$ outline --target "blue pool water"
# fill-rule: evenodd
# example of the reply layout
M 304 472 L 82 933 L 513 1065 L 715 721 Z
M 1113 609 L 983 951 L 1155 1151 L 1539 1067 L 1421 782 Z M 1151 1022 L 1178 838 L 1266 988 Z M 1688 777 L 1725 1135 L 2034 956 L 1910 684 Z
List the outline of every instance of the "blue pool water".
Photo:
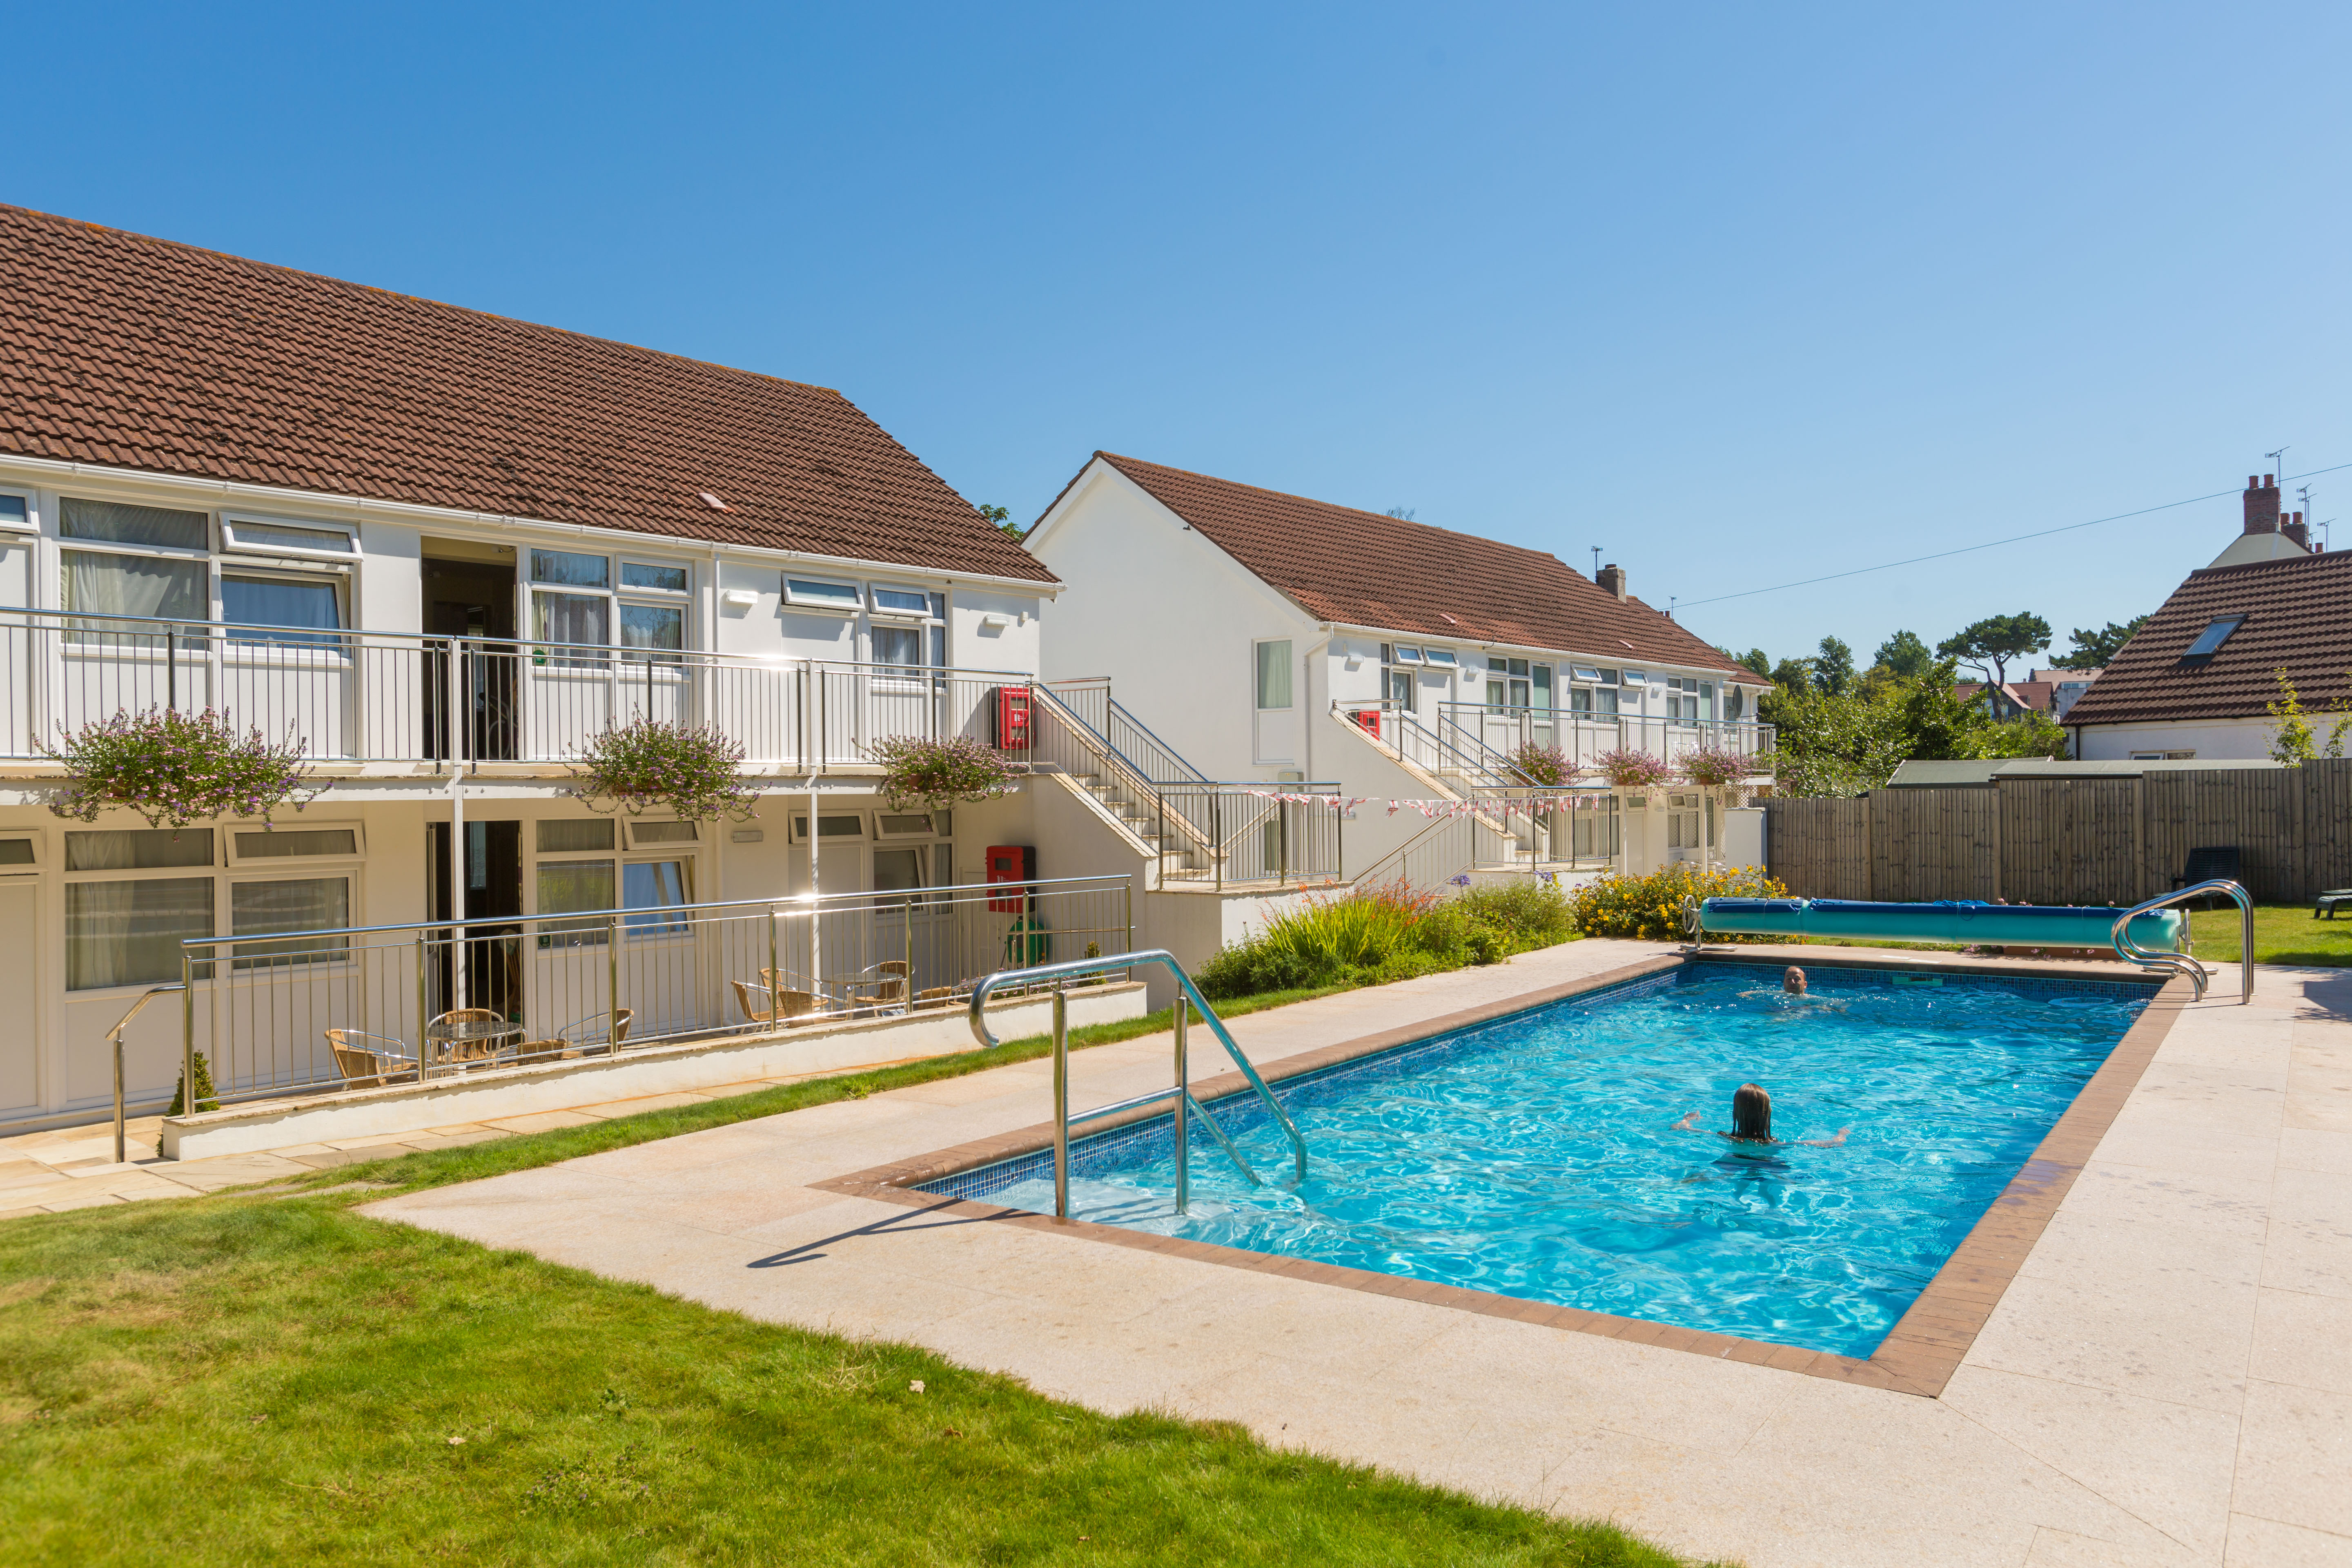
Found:
M 1210 1107 L 1267 1182 L 1251 1188 L 1203 1132 L 1193 1133 L 1191 1215 L 1174 1214 L 1171 1126 L 1165 1116 L 1073 1143 L 1072 1213 L 1078 1218 L 1855 1356 L 1867 1357 L 2017 1171 L 2154 994 L 2153 984 L 1811 970 L 1809 997 L 1783 996 L 1774 970 L 1703 963 L 1292 1080 L 1277 1090 L 1309 1144 L 1309 1174 L 1298 1184 L 1279 1131 L 1245 1096 Z M 1778 1137 L 1813 1140 L 1853 1127 L 1843 1147 L 1737 1145 L 1709 1133 L 1669 1131 L 1685 1111 L 1699 1110 L 1702 1129 L 1728 1128 L 1731 1091 L 1750 1079 L 1771 1091 Z M 929 1189 L 1052 1213 L 1051 1151 L 930 1184 Z

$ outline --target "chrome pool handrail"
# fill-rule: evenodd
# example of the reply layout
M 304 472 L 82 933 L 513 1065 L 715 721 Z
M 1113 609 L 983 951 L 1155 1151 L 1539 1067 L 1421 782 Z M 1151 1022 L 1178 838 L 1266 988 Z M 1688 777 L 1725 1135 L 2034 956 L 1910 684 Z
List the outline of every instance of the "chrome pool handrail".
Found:
M 2242 917 L 2242 1005 L 2250 1003 L 2253 991 L 2253 921 L 2251 896 L 2240 883 L 2228 879 L 2210 879 L 2143 902 L 2119 914 L 2112 929 L 2113 942 L 2119 958 L 2144 967 L 2190 977 L 2196 1000 L 2203 1000 L 2210 974 L 2205 964 L 2184 952 L 2165 952 L 2142 947 L 2129 933 L 2129 924 L 2137 915 L 2160 910 L 2190 898 L 2211 893 L 2225 893 L 2238 902 Z M 2184 912 L 2183 930 L 2187 929 L 2187 918 Z
M 1066 996 L 1059 987 L 1053 992 L 1055 1219 L 1066 1222 L 1069 1126 L 1173 1100 L 1177 1212 L 1189 1213 L 1188 1121 L 1196 1116 L 1253 1186 L 1264 1184 L 1223 1131 L 1190 1093 L 1188 1054 L 1189 1011 L 1198 1011 L 1291 1144 L 1297 1178 L 1307 1175 L 1307 1152 L 1302 1134 L 1181 964 L 1166 950 L 1150 950 L 993 973 L 976 982 L 967 1008 L 970 1028 L 982 1047 L 992 1048 L 1002 1043 L 988 1028 L 983 1008 L 990 993 L 1006 986 L 1070 979 L 1153 964 L 1166 968 L 1176 979 L 1180 992 L 1174 1012 L 1174 1081 L 1171 1089 L 1149 1092 L 1073 1115 L 1068 1108 Z

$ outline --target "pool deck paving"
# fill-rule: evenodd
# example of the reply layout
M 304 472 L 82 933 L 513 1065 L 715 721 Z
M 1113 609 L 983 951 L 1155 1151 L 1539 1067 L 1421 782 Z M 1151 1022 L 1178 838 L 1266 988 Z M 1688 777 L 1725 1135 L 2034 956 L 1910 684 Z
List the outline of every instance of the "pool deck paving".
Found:
M 1244 1422 L 1268 1442 L 1379 1465 L 1475 1494 L 1613 1521 L 1674 1550 L 1768 1568 L 1801 1564 L 2352 1564 L 2352 971 L 2263 967 L 2253 1005 L 2240 1006 L 2232 965 L 2205 1001 L 2179 1007 L 2039 1229 L 2016 1232 L 1997 1295 L 1932 1398 L 1712 1352 L 1452 1305 L 1443 1289 L 1388 1293 L 1335 1283 L 1311 1265 L 1221 1266 L 1177 1244 L 1118 1244 L 977 1205 L 844 1193 L 844 1179 L 1034 1128 L 1048 1106 L 1050 1064 L 1029 1062 L 382 1201 L 363 1211 L 655 1287 L 762 1320 L 914 1344 L 1108 1412 L 1146 1407 Z M 1261 1065 L 1399 1030 L 1673 954 L 1666 944 L 1589 941 L 1473 970 L 1322 999 L 1234 1020 L 1235 1039 Z M 1161 1034 L 1074 1055 L 1072 1104 L 1101 1103 L 1165 1084 L 1171 1044 Z M 1196 1079 L 1225 1066 L 1212 1037 L 1194 1031 Z M 1917 953 L 1919 964 L 1976 968 L 1977 961 Z M 1839 955 L 1810 946 L 1787 956 L 1812 964 Z

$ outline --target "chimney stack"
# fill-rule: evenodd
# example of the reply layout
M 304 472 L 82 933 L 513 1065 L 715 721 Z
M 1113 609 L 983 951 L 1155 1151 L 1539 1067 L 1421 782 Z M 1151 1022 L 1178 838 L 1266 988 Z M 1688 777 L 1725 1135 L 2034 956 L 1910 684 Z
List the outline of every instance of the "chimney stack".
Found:
M 1625 573 L 1616 563 L 1610 563 L 1601 567 L 1597 577 L 1598 585 L 1604 591 L 1621 602 L 1627 599 L 1628 594 Z
M 2280 491 L 2272 475 L 2261 475 L 2259 485 L 2254 476 L 2250 476 L 2243 496 L 2244 519 L 2242 531 L 2246 534 L 2273 533 L 2280 531 Z
M 2282 524 L 2281 531 L 2296 545 L 2308 552 L 2311 547 L 2307 530 L 2303 512 L 2297 511 L 2292 514 L 2291 520 Z

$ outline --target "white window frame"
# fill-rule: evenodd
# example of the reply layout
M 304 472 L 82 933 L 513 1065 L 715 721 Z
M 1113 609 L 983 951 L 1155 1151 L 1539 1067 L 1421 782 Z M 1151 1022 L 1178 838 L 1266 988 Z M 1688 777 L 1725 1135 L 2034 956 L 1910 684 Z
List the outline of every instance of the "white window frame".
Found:
M 877 843 L 912 842 L 952 838 L 952 811 L 921 811 L 896 812 L 877 811 L 873 818 L 873 837 Z M 886 818 L 893 816 L 916 816 L 924 819 L 925 826 L 918 830 L 895 829 L 885 826 Z M 943 832 L 937 825 L 940 816 L 950 817 L 950 826 Z
M 21 875 L 39 868 L 45 864 L 43 844 L 47 834 L 36 830 L 0 830 L 0 842 L 26 842 L 30 846 L 31 858 L 26 862 L 0 862 L 0 875 L 16 874 Z
M 861 811 L 833 811 L 820 806 L 818 813 L 821 843 L 862 844 L 871 841 L 867 813 Z M 802 845 L 807 843 L 807 814 L 804 806 L 801 811 L 787 813 L 787 837 L 790 844 Z M 858 822 L 858 831 L 854 835 L 824 835 L 821 830 L 824 820 L 854 817 Z
M 340 563 L 347 565 L 361 559 L 361 541 L 355 524 L 238 512 L 225 512 L 219 515 L 219 546 L 222 552 L 242 555 L 288 556 Z M 350 542 L 350 549 L 342 551 L 279 542 L 247 542 L 238 537 L 239 527 L 297 529 L 310 532 L 340 534 Z
M 698 850 L 703 842 L 698 823 L 683 819 L 629 819 L 626 824 L 626 836 L 629 849 L 633 852 L 641 849 L 648 852 L 683 847 L 687 851 Z M 684 838 L 640 840 L 640 833 L 644 828 L 656 827 L 686 827 L 688 831 Z
M 273 831 L 258 822 L 226 822 L 217 826 L 223 837 L 216 844 L 216 853 L 231 870 L 247 870 L 259 867 L 309 867 L 361 863 L 366 856 L 366 837 L 363 823 L 356 818 L 281 824 L 274 832 L 349 831 L 353 834 L 353 849 L 313 855 L 289 856 L 247 856 L 236 849 L 237 835 Z
M 327 584 L 336 594 L 340 626 L 335 628 L 285 627 L 259 622 L 239 622 L 233 625 L 261 633 L 276 631 L 290 634 L 279 646 L 302 647 L 347 657 L 352 654 L 353 594 L 349 562 L 343 563 L 341 570 L 321 569 L 321 563 L 306 560 L 282 563 L 258 556 L 220 556 L 214 559 L 209 593 L 209 619 L 228 628 L 226 608 L 226 577 L 230 574 L 311 584 Z M 226 652 L 269 645 L 273 639 L 265 635 L 242 637 L 226 629 L 220 637 Z
M 217 944 L 210 950 L 216 960 L 226 960 L 231 973 L 248 973 L 266 965 L 250 961 L 241 964 L 236 962 L 236 944 L 240 941 L 261 942 L 276 939 L 263 932 L 239 938 L 234 930 L 234 889 L 240 886 L 263 885 L 279 882 L 342 879 L 346 886 L 346 921 L 351 928 L 360 925 L 363 894 L 362 858 L 341 856 L 290 858 L 272 863 L 277 867 L 292 868 L 267 876 L 250 868 L 256 862 L 240 862 L 247 869 L 241 872 L 226 868 L 216 872 L 218 902 L 215 916 Z M 341 957 L 309 958 L 301 966 L 307 973 L 353 963 L 351 942 L 346 939 Z M 220 853 L 226 858 L 227 851 L 225 844 Z
M 1454 650 L 1429 647 L 1423 649 L 1425 664 L 1431 667 L 1459 668 L 1459 662 Z
M 794 574 L 788 572 L 779 574 L 783 605 L 794 610 L 832 614 L 853 619 L 864 612 L 866 601 L 863 588 L 857 583 L 803 575 L 796 580 L 810 586 L 841 590 L 848 595 L 846 601 L 839 597 L 803 595 L 796 591 Z
M 25 515 L 21 521 L 0 516 L 0 531 L 38 533 L 42 510 L 37 491 L 28 489 L 8 486 L 0 488 L 0 496 L 16 500 L 22 502 Z

